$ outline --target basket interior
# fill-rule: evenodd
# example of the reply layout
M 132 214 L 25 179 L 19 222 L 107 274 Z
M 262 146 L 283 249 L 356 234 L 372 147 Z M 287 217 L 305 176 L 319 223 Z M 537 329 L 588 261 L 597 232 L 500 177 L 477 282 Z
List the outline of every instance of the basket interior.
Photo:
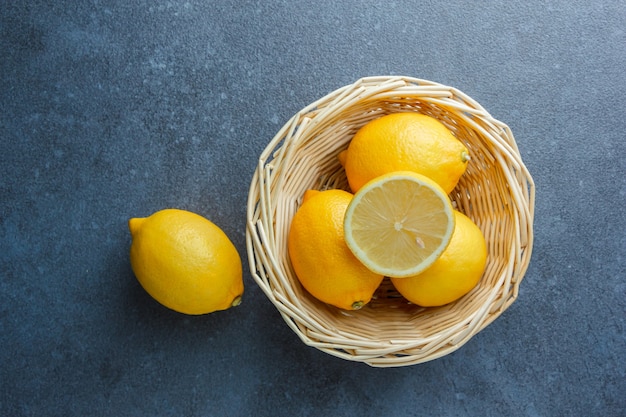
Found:
M 385 366 L 415 355 L 414 362 L 429 360 L 455 349 L 498 316 L 517 296 L 517 290 L 527 264 L 531 240 L 528 201 L 531 197 L 525 169 L 517 157 L 518 152 L 507 128 L 480 117 L 484 110 L 472 102 L 455 97 L 446 96 L 420 91 L 418 96 L 394 89 L 364 97 L 353 92 L 339 92 L 327 102 L 320 102 L 296 115 L 277 136 L 260 165 L 251 190 L 249 205 L 249 224 L 251 265 L 256 279 L 289 324 L 305 342 L 338 356 Z M 386 114 L 406 111 L 418 112 L 435 117 L 446 125 L 468 148 L 471 158 L 467 170 L 450 196 L 454 206 L 474 220 L 484 233 L 488 248 L 487 268 L 479 284 L 469 293 L 455 302 L 436 308 L 423 308 L 410 303 L 400 296 L 386 278 L 370 303 L 358 311 L 344 311 L 315 300 L 300 284 L 291 267 L 287 249 L 287 237 L 291 222 L 306 189 L 349 188 L 344 171 L 337 158 L 359 128 L 369 121 Z M 511 183 L 522 185 L 512 188 Z

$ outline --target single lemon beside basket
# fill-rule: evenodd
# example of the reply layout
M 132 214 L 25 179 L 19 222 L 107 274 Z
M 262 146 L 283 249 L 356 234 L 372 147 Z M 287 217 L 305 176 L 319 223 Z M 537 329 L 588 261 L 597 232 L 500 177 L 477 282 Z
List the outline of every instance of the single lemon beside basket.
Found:
M 358 310 L 368 303 L 383 279 L 382 275 L 372 272 L 357 259 L 346 245 L 344 238 L 343 222 L 346 209 L 353 197 L 351 193 L 341 190 L 335 189 L 322 191 L 309 190 L 305 193 L 303 202 L 293 217 L 288 236 L 288 253 L 295 273 L 302 286 L 313 296 L 321 301 L 345 310 Z
M 241 259 L 234 245 L 223 231 L 216 225 L 202 216 L 185 210 L 173 209 L 166 209 L 157 212 L 146 218 L 131 218 L 128 223 L 132 239 L 130 251 L 130 260 L 133 271 L 143 288 L 155 299 L 163 305 L 173 310 L 190 315 L 198 315 L 226 309 L 239 304 L 244 290 Z
M 468 150 L 464 144 L 456 138 L 448 128 L 438 120 L 430 116 L 413 112 L 402 112 L 389 114 L 369 122 L 359 129 L 352 139 L 347 149 L 339 154 L 339 159 L 344 167 L 351 190 L 356 193 L 365 183 L 381 175 L 396 171 L 412 171 L 429 177 L 442 187 L 447 194 L 452 191 L 465 171 L 470 158 Z

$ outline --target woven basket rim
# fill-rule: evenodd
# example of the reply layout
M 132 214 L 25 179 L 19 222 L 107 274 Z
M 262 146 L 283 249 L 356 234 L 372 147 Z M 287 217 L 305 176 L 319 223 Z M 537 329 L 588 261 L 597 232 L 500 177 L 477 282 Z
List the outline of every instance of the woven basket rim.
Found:
M 458 89 L 431 81 L 405 76 L 374 76 L 363 78 L 335 90 L 306 106 L 290 118 L 275 135 L 260 155 L 250 186 L 247 204 L 246 242 L 250 271 L 255 282 L 278 310 L 284 320 L 305 344 L 337 357 L 378 367 L 405 366 L 433 360 L 455 351 L 502 314 L 517 298 L 520 284 L 528 267 L 532 250 L 535 189 L 532 178 L 523 162 L 512 132 L 507 125 L 493 118 L 481 105 Z M 454 203 L 473 213 L 494 250 L 494 262 L 488 266 L 489 285 L 482 286 L 451 307 L 427 309 L 401 304 L 382 297 L 365 312 L 345 312 L 323 304 L 306 295 L 295 281 L 289 263 L 285 258 L 285 230 L 299 204 L 303 190 L 311 187 L 342 188 L 346 185 L 333 156 L 346 145 L 355 129 L 370 119 L 395 111 L 432 112 L 462 137 L 477 156 L 474 173 L 468 176 L 467 188 L 455 189 Z M 422 324 L 431 325 L 432 331 L 420 328 Z

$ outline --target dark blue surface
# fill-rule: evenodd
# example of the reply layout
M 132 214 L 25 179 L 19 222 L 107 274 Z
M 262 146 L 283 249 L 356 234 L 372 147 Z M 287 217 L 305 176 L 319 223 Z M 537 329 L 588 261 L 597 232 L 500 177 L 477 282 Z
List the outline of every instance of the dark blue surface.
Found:
M 0 415 L 5 416 L 511 416 L 626 416 L 626 157 L 626 9 L 621 1 L 432 2 L 325 1 L 30 1 L 0 1 Z M 127 219 L 168 207 L 186 208 L 206 216 L 222 227 L 238 247 L 246 267 L 245 212 L 248 187 L 260 153 L 286 120 L 312 101 L 365 75 L 408 75 L 456 86 L 510 126 L 538 189 L 533 258 L 516 303 L 497 320 L 458 351 L 439 360 L 407 368 L 377 369 L 335 358 L 303 345 L 260 291 L 245 268 L 245 302 L 236 309 L 200 317 L 186 317 L 161 307 L 142 290 L 129 268 Z

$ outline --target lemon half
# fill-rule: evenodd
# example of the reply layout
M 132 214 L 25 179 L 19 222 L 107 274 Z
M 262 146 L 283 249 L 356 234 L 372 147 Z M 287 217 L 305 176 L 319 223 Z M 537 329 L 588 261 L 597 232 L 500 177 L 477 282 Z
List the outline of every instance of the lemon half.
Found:
M 431 179 L 417 173 L 406 171 L 400 171 L 383 175 L 367 183 L 355 194 L 346 211 L 344 221 L 344 228 L 346 244 L 358 259 L 373 272 L 391 277 L 405 277 L 415 275 L 429 267 L 443 253 L 450 241 L 454 229 L 455 219 L 451 202 L 443 189 Z

